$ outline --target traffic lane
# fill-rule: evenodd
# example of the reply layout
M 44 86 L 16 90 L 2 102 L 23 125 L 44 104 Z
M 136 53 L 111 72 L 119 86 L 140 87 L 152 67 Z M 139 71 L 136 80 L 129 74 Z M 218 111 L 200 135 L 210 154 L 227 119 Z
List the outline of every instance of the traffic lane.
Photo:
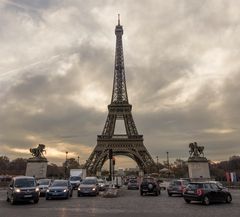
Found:
M 77 197 L 76 190 L 74 193 L 73 198 L 66 200 L 54 200 L 46 201 L 45 198 L 41 198 L 38 204 L 27 203 L 15 205 L 13 206 L 6 202 L 4 198 L 1 198 L 0 205 L 0 217 L 16 217 L 14 216 L 22 217 L 30 216 L 37 217 L 61 217 L 90 216 L 103 216 L 107 217 L 114 216 L 129 216 L 133 217 L 138 216 L 146 217 L 161 216 L 173 217 L 181 216 L 192 217 L 205 216 L 209 217 L 230 215 L 234 217 L 239 215 L 240 209 L 240 191 L 231 191 L 233 196 L 233 200 L 232 204 L 215 204 L 207 206 L 198 203 L 190 204 L 186 204 L 182 197 L 168 197 L 166 192 L 162 192 L 162 195 L 158 197 L 154 196 L 140 196 L 139 191 L 131 190 L 121 190 L 121 195 L 117 198 L 104 198 L 100 196 L 94 197 Z

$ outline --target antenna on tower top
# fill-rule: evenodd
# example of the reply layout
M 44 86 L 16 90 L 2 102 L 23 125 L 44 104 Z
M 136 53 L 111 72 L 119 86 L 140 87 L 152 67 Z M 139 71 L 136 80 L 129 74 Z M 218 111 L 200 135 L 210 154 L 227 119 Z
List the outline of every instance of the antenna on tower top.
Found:
M 118 25 L 120 25 L 120 14 L 118 14 Z

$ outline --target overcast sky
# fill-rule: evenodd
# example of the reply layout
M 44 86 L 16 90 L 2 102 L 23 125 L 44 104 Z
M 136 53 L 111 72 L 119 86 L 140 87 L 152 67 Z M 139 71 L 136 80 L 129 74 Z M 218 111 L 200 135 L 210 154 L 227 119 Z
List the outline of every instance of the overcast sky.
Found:
M 166 159 L 166 152 L 169 152 L 171 161 L 177 158 L 188 159 L 188 144 L 195 141 L 205 146 L 205 155 L 210 160 L 227 160 L 230 156 L 240 154 L 239 112 L 240 104 L 240 2 L 233 0 L 124 0 L 118 1 L 106 0 L 0 0 L 0 155 L 6 155 L 12 159 L 18 157 L 31 158 L 29 148 L 42 143 L 48 147 L 46 156 L 51 163 L 62 163 L 65 158 L 65 151 L 69 152 L 69 157 L 79 157 L 82 164 L 89 156 L 96 144 L 97 135 L 101 134 L 107 115 L 107 106 L 111 101 L 115 47 L 115 37 L 114 30 L 117 23 L 117 14 L 121 13 L 121 23 L 124 29 L 123 41 L 125 64 L 129 102 L 133 105 L 133 117 L 139 132 L 144 135 L 144 143 L 155 161 L 158 155 L 160 162 Z M 136 166 L 131 159 L 122 157 L 117 160 L 118 167 Z

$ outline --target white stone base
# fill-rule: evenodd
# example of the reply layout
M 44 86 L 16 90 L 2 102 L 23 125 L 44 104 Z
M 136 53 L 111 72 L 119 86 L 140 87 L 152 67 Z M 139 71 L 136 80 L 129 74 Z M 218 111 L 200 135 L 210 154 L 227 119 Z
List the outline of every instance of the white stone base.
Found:
M 33 176 L 38 179 L 41 178 L 46 178 L 47 172 L 47 161 L 29 161 L 28 163 L 27 161 L 26 176 Z
M 188 166 L 189 178 L 192 179 L 198 180 L 199 178 L 199 180 L 204 179 L 210 179 L 209 165 L 207 161 L 188 161 Z

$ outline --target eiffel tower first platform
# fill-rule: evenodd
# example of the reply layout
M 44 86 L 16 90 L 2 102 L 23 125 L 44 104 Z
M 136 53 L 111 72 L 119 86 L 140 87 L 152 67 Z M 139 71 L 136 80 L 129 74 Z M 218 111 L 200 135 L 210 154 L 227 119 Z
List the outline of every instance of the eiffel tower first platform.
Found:
M 108 114 L 107 118 L 102 134 L 97 136 L 97 144 L 90 156 L 85 165 L 88 174 L 96 174 L 99 170 L 100 172 L 103 165 L 108 158 L 109 153 L 109 149 L 112 149 L 113 156 L 121 155 L 126 156 L 132 158 L 136 162 L 138 166 L 144 173 L 148 173 L 156 171 L 156 166 L 151 156 L 147 150 L 143 143 L 143 135 L 139 135 L 131 113 L 132 106 L 128 101 L 128 97 L 127 93 L 125 73 L 123 52 L 122 39 L 123 32 L 123 28 L 120 24 L 120 19 L 118 15 L 118 24 L 115 29 L 116 41 L 115 62 L 113 87 L 111 103 L 108 107 Z M 125 135 L 118 135 L 114 134 L 117 119 L 118 120 L 123 120 L 126 131 Z

